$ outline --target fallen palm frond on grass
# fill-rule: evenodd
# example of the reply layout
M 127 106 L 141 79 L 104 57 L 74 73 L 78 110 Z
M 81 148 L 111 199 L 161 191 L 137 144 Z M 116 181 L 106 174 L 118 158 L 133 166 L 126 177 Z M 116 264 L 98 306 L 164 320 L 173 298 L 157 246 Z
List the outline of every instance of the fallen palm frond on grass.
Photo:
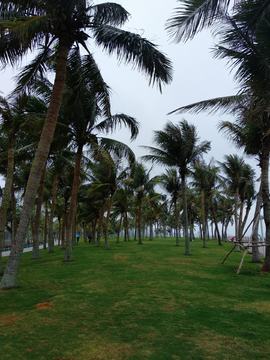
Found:
M 143 247 L 134 242 L 121 242 L 117 245 L 110 241 L 111 251 L 105 251 L 88 243 L 81 243 L 74 248 L 74 263 L 63 263 L 63 253 L 58 247 L 53 255 L 41 250 L 41 259 L 33 261 L 30 253 L 24 253 L 22 261 L 18 288 L 0 292 L 0 339 L 1 359 L 76 360 L 103 360 L 125 359 L 132 360 L 197 359 L 268 359 L 270 344 L 269 338 L 270 326 L 269 284 L 270 274 L 266 273 L 261 274 L 259 265 L 251 263 L 251 255 L 246 256 L 240 275 L 235 275 L 242 253 L 233 252 L 223 265 L 221 261 L 232 246 L 226 243 L 221 248 L 216 241 L 207 241 L 207 248 L 202 248 L 202 241 L 192 242 L 192 256 L 184 255 L 184 239 L 177 248 L 174 239 L 156 239 L 150 242 L 145 240 Z

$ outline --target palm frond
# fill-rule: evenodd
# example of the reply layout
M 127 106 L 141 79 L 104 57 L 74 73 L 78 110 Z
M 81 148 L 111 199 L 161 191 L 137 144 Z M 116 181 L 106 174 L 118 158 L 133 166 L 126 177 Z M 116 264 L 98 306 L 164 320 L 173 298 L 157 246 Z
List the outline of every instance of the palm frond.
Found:
M 238 108 L 243 106 L 243 102 L 244 103 L 250 99 L 250 96 L 246 94 L 240 94 L 236 95 L 216 98 L 207 100 L 200 101 L 195 103 L 180 107 L 168 113 L 168 115 L 175 114 L 179 114 L 188 113 L 197 114 L 202 111 L 206 111 L 212 115 L 218 112 L 222 114 L 227 113 L 234 113 Z
M 133 164 L 135 161 L 135 155 L 131 148 L 127 145 L 122 142 L 113 139 L 105 138 L 99 138 L 99 144 L 102 148 L 110 153 L 114 154 L 116 155 L 118 159 L 125 158 L 129 161 L 129 164 Z
M 121 5 L 114 3 L 113 3 L 107 2 L 109 3 L 104 3 L 95 5 L 90 8 L 94 13 L 93 16 L 92 23 L 100 25 L 101 24 L 105 24 L 115 26 L 120 26 L 124 24 L 128 19 L 130 15 Z
M 108 51 L 109 55 L 115 53 L 119 61 L 123 61 L 126 63 L 131 63 L 141 71 L 145 73 L 149 78 L 149 84 L 157 84 L 161 90 L 162 83 L 167 84 L 172 81 L 172 66 L 171 62 L 162 52 L 158 51 L 157 46 L 136 34 L 110 26 L 103 25 L 94 29 L 94 35 L 97 45 L 102 46 L 104 50 Z
M 226 11 L 229 5 L 230 1 L 228 0 L 177 0 L 182 4 L 174 10 L 174 13 L 171 18 L 167 20 L 166 28 L 170 35 L 176 42 L 180 42 L 182 40 L 186 41 L 193 38 L 199 31 L 212 25 L 215 20 L 222 14 Z

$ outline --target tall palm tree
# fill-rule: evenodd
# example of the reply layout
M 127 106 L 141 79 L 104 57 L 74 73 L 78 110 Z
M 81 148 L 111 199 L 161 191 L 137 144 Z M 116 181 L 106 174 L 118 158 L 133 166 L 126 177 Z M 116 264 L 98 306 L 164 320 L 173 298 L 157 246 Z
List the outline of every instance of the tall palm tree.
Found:
M 178 216 L 179 212 L 177 204 L 177 201 L 181 194 L 181 182 L 180 177 L 177 171 L 177 169 L 173 168 L 169 169 L 167 169 L 165 173 L 158 177 L 159 185 L 170 194 L 171 198 L 171 201 L 173 205 L 175 220 L 175 228 L 176 242 L 176 246 L 179 246 L 178 222 Z
M 56 10 L 54 0 L 48 0 L 41 2 L 37 0 L 32 2 L 14 0 L 13 2 L 3 1 L 0 5 L 0 10 L 4 16 L 1 16 L 0 25 L 1 34 L 0 41 L 0 61 L 5 64 L 9 63 L 13 64 L 30 50 L 37 47 L 42 48 L 35 59 L 22 74 L 19 89 L 23 89 L 26 83 L 33 82 L 37 75 L 44 71 L 47 62 L 52 57 L 56 58 L 55 77 L 51 99 L 36 155 L 32 166 L 23 207 L 22 215 L 17 234 L 7 265 L 5 273 L 0 284 L 0 288 L 11 288 L 17 286 L 17 280 L 24 239 L 31 211 L 41 175 L 40 168 L 44 168 L 47 159 L 57 120 L 65 84 L 67 60 L 69 52 L 74 44 L 80 44 L 89 52 L 86 41 L 90 39 L 95 39 L 95 43 L 110 53 L 116 53 L 119 59 L 132 63 L 147 74 L 151 83 L 156 83 L 160 86 L 171 81 L 171 64 L 164 54 L 158 51 L 155 45 L 135 34 L 119 29 L 119 27 L 127 21 L 129 14 L 123 7 L 114 3 L 109 3 L 94 5 L 88 1 L 74 0 L 59 0 Z M 92 32 L 90 37 L 87 31 Z
M 205 208 L 209 206 L 210 198 L 210 193 L 213 189 L 214 182 L 217 176 L 218 168 L 214 166 L 212 159 L 208 165 L 203 161 L 196 161 L 191 172 L 191 176 L 192 176 L 194 180 L 193 182 L 193 186 L 198 187 L 200 192 L 201 206 L 201 218 L 203 237 L 203 247 L 206 247 L 206 216 L 207 212 Z
M 238 206 L 240 190 L 240 187 L 243 182 L 244 178 L 244 171 L 245 165 L 243 157 L 239 157 L 238 155 L 225 155 L 224 157 L 225 161 L 219 163 L 221 168 L 226 176 L 226 181 L 230 190 L 234 192 L 234 209 L 235 241 L 242 241 L 239 237 L 239 233 L 238 210 Z M 240 250 L 239 245 L 237 248 L 238 252 Z
M 130 184 L 134 191 L 135 195 L 135 200 L 137 204 L 137 215 L 138 237 L 138 245 L 142 245 L 142 204 L 143 200 L 147 193 L 148 193 L 153 189 L 156 182 L 156 178 L 150 178 L 150 173 L 152 169 L 147 170 L 143 164 L 139 162 L 135 162 L 133 166 L 131 171 L 131 175 Z
M 103 150 L 97 147 L 97 133 L 103 132 L 107 133 L 114 130 L 118 124 L 128 126 L 131 131 L 131 140 L 135 139 L 138 133 L 138 124 L 135 119 L 126 115 L 122 114 L 111 115 L 109 89 L 102 77 L 98 68 L 95 69 L 95 77 L 93 77 L 93 68 L 92 57 L 88 55 L 81 57 L 78 46 L 70 52 L 68 60 L 66 86 L 63 98 L 63 109 L 60 113 L 67 123 L 73 136 L 74 144 L 77 148 L 73 184 L 67 227 L 67 231 L 65 261 L 72 261 L 72 226 L 75 214 L 77 200 L 77 196 L 80 182 L 80 166 L 83 154 L 83 150 L 85 146 L 91 147 L 94 153 L 104 154 Z M 108 166 L 113 170 L 112 161 L 106 161 Z M 120 142 L 115 147 L 120 151 Z M 122 145 L 122 155 L 124 155 L 124 146 Z M 112 205 L 113 196 L 112 194 L 110 206 Z M 106 223 L 107 228 L 108 230 L 108 223 Z M 109 242 L 105 239 L 106 244 Z M 107 154 L 107 160 L 109 155 Z
M 190 243 L 188 235 L 188 218 L 186 192 L 186 178 L 190 164 L 203 154 L 210 150 L 210 142 L 206 141 L 199 143 L 199 138 L 195 126 L 192 124 L 188 124 L 187 120 L 183 120 L 176 125 L 168 121 L 163 130 L 157 131 L 154 132 L 154 137 L 153 141 L 159 148 L 144 146 L 151 154 L 143 156 L 143 159 L 166 166 L 177 167 L 181 178 L 182 188 L 183 210 L 185 237 L 185 254 L 190 256 Z

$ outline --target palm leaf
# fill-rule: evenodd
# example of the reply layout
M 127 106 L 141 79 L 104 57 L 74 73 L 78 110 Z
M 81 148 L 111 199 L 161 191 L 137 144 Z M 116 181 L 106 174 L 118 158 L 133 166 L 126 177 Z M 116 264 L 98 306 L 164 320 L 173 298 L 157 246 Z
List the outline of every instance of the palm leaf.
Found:
M 199 31 L 212 25 L 214 21 L 226 11 L 229 5 L 230 1 L 228 0 L 177 0 L 182 4 L 174 10 L 174 15 L 166 22 L 166 27 L 171 37 L 173 37 L 176 42 L 180 42 L 182 40 L 186 41 L 193 38 Z
M 94 29 L 94 35 L 96 44 L 103 47 L 109 54 L 116 53 L 118 60 L 127 63 L 133 63 L 138 70 L 144 72 L 149 78 L 149 85 L 157 83 L 161 91 L 162 83 L 167 84 L 172 81 L 172 67 L 171 62 L 164 54 L 157 50 L 157 46 L 137 34 L 131 33 L 111 26 L 103 25 Z

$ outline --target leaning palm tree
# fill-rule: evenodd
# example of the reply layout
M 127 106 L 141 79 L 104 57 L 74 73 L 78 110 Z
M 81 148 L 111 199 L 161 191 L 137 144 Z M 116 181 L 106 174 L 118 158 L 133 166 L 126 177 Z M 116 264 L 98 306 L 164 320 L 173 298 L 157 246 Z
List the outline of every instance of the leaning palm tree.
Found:
M 152 154 L 143 156 L 143 159 L 166 166 L 177 167 L 181 178 L 182 188 L 183 210 L 185 237 L 185 254 L 190 256 L 190 242 L 188 236 L 188 218 L 186 192 L 186 177 L 191 163 L 210 150 L 210 142 L 206 141 L 199 143 L 199 138 L 195 126 L 189 123 L 185 120 L 183 120 L 176 125 L 168 121 L 163 130 L 157 131 L 154 132 L 154 137 L 153 141 L 158 147 L 143 146 Z
M 0 60 L 4 65 L 8 63 L 13 64 L 28 52 L 34 48 L 42 49 L 34 60 L 26 68 L 21 75 L 21 80 L 17 90 L 23 90 L 26 84 L 33 83 L 37 76 L 46 71 L 46 64 L 51 63 L 51 57 L 56 58 L 56 71 L 51 99 L 42 133 L 29 178 L 21 219 L 14 244 L 7 265 L 5 273 L 0 284 L 0 288 L 11 288 L 17 286 L 17 280 L 24 239 L 33 204 L 41 175 L 40 168 L 44 168 L 47 159 L 57 120 L 65 84 L 67 60 L 69 52 L 74 44 L 81 44 L 90 55 L 87 45 L 87 40 L 94 39 L 96 44 L 111 54 L 116 53 L 119 59 L 132 63 L 147 74 L 151 83 L 156 83 L 160 86 L 171 81 L 171 63 L 164 54 L 158 51 L 155 45 L 137 35 L 118 28 L 128 20 L 129 13 L 121 6 L 114 3 L 108 3 L 95 5 L 88 1 L 74 0 L 58 0 L 56 12 L 55 0 L 37 1 L 16 1 L 1 1 L 0 6 Z

